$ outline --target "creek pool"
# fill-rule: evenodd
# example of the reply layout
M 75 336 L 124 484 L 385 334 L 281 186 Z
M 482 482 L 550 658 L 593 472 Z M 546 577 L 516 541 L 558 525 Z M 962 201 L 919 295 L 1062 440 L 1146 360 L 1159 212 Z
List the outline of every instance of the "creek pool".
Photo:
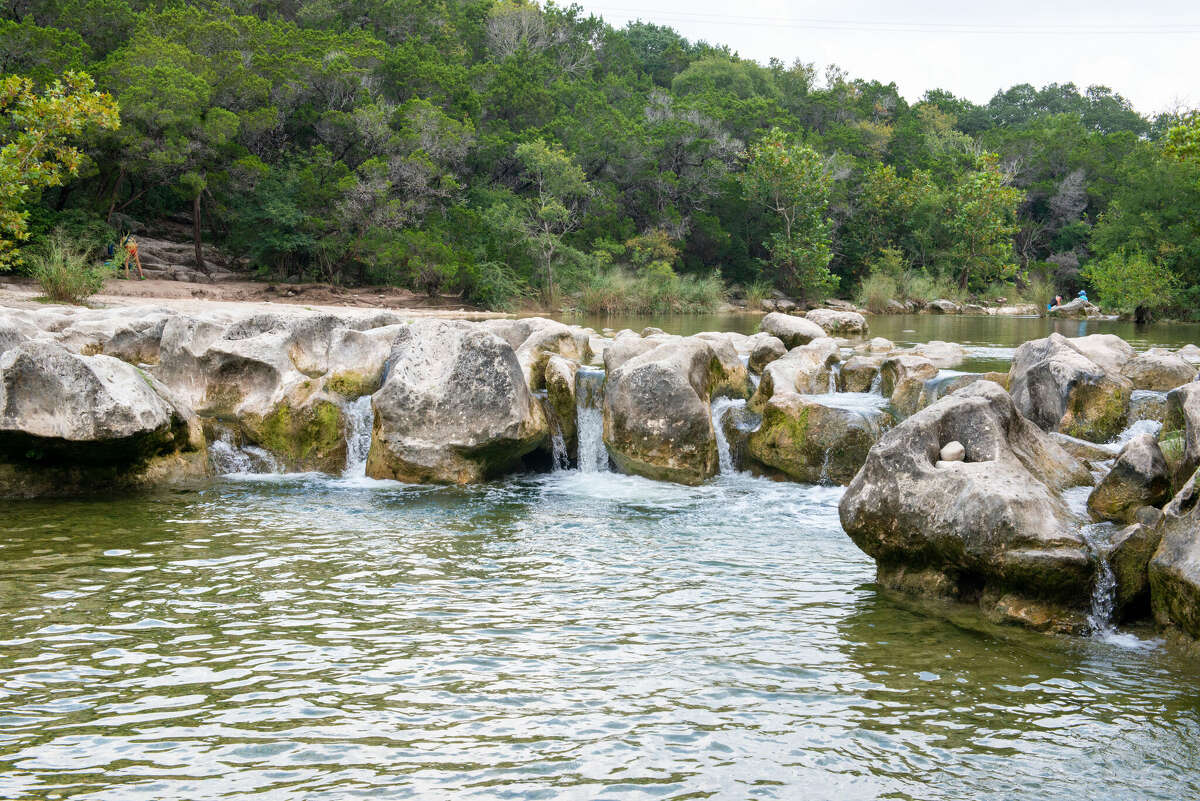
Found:
M 0 799 L 269 799 L 273 801 L 340 801 L 344 799 L 909 799 L 913 801 L 1081 798 L 1170 800 L 1200 797 L 1200 664 L 1143 629 L 1074 639 L 988 625 L 970 612 L 912 606 L 876 591 L 873 564 L 842 532 L 836 511 L 842 488 L 770 482 L 730 470 L 698 488 L 605 473 L 596 417 L 580 417 L 585 471 L 566 469 L 464 488 L 404 485 L 361 478 L 370 425 L 352 425 L 350 477 L 243 473 L 223 477 L 202 490 L 89 500 L 6 502 L 0 515 Z M 945 338 L 970 346 L 969 369 L 1003 369 L 1014 345 L 1062 325 L 1026 318 L 872 318 L 874 332 L 903 344 Z M 1195 329 L 1158 327 L 1127 337 L 1139 347 L 1197 341 Z M 1109 325 L 1071 323 L 1071 334 L 1103 332 Z
M 915 610 L 876 593 L 871 562 L 841 532 L 836 512 L 841 488 L 776 483 L 734 473 L 695 489 L 607 473 L 559 471 L 469 488 L 437 488 L 304 474 L 227 477 L 202 490 L 109 500 L 9 503 L 0 535 L 0 799 L 344 799 L 348 798 L 721 799 L 1178 799 L 1200 796 L 1200 699 L 1195 665 L 1146 633 L 1096 639 L 1044 636 Z

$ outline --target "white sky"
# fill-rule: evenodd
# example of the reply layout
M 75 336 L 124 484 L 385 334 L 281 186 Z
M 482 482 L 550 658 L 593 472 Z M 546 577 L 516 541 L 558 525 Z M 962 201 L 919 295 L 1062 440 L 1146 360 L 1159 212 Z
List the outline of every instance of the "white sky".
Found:
M 970 0 L 910 0 L 897 2 L 786 0 L 639 0 L 577 0 L 586 11 L 597 14 L 616 27 L 638 18 L 672 27 L 689 39 L 728 45 L 741 56 L 765 63 L 772 55 L 789 64 L 796 59 L 815 63 L 821 76 L 827 64 L 837 64 L 853 77 L 896 83 L 904 98 L 915 101 L 929 88 L 943 88 L 978 103 L 987 102 L 996 91 L 1020 83 L 1074 82 L 1082 89 L 1094 84 L 1105 85 L 1127 97 L 1142 114 L 1200 105 L 1200 0 L 1015 0 L 981 3 Z

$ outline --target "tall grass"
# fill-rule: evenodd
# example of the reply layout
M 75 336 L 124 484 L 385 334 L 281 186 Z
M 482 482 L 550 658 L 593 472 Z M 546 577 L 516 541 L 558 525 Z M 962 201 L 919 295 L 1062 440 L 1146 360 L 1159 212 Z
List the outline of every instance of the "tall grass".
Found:
M 760 309 L 762 301 L 767 299 L 771 296 L 773 288 L 769 282 L 760 280 L 751 283 L 745 287 L 745 300 L 749 309 Z
M 89 260 L 85 250 L 67 240 L 65 236 L 54 234 L 47 238 L 38 250 L 27 258 L 29 274 L 38 282 L 46 296 L 55 301 L 76 304 L 80 304 L 87 298 L 101 290 L 104 281 L 112 271 L 103 264 Z
M 694 313 L 713 312 L 725 297 L 725 288 L 718 274 L 699 276 L 654 273 L 650 275 L 635 276 L 621 269 L 614 269 L 594 276 L 582 291 L 579 304 L 582 311 L 595 314 Z

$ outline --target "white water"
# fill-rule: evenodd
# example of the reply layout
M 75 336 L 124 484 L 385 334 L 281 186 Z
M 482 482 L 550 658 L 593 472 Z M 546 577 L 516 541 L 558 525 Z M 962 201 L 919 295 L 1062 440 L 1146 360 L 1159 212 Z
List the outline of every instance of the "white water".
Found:
M 264 449 L 251 445 L 239 446 L 235 444 L 232 433 L 226 429 L 221 429 L 217 439 L 209 444 L 208 455 L 215 472 L 220 475 L 270 474 L 281 473 L 281 468 L 274 456 Z
M 365 395 L 342 407 L 346 425 L 347 457 L 346 466 L 342 474 L 344 478 L 363 478 L 366 474 L 366 462 L 370 450 L 374 418 L 371 396 Z
M 879 411 L 886 407 L 888 400 L 878 393 L 868 392 L 838 392 L 831 393 L 808 395 L 804 398 L 825 406 L 868 414 Z
M 868 391 L 870 394 L 881 395 L 882 374 L 882 370 L 877 370 L 873 377 Z
M 603 394 L 604 371 L 580 368 L 576 375 L 576 416 L 578 447 L 578 468 L 580 472 L 588 473 L 607 472 L 609 457 L 603 441 L 603 415 L 601 405 Z
M 725 415 L 733 408 L 745 408 L 746 400 L 723 397 L 713 401 L 711 407 L 712 419 L 718 451 L 719 461 L 719 473 L 725 475 L 732 474 L 738 472 L 734 463 L 730 446 L 724 431 L 723 422 Z
M 1117 446 L 1122 446 L 1138 435 L 1146 433 L 1157 436 L 1163 426 L 1160 422 L 1152 420 L 1138 420 L 1131 424 L 1123 431 L 1109 444 Z

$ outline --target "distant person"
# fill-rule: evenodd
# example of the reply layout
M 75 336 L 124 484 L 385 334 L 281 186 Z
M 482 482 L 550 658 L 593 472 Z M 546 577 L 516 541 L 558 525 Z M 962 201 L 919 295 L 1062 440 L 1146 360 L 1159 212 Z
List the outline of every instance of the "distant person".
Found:
M 136 239 L 132 236 L 126 236 L 121 244 L 124 251 L 123 267 L 125 272 L 125 278 L 129 280 L 129 269 L 130 261 L 132 260 L 137 270 L 139 280 L 145 280 L 145 278 L 140 260 L 138 245 Z
M 1089 302 L 1088 295 L 1087 297 L 1086 291 L 1081 289 L 1078 294 L 1078 299 L 1081 299 L 1086 302 Z
M 1056 295 L 1054 300 L 1054 304 L 1056 307 L 1062 305 L 1062 296 L 1060 295 Z

